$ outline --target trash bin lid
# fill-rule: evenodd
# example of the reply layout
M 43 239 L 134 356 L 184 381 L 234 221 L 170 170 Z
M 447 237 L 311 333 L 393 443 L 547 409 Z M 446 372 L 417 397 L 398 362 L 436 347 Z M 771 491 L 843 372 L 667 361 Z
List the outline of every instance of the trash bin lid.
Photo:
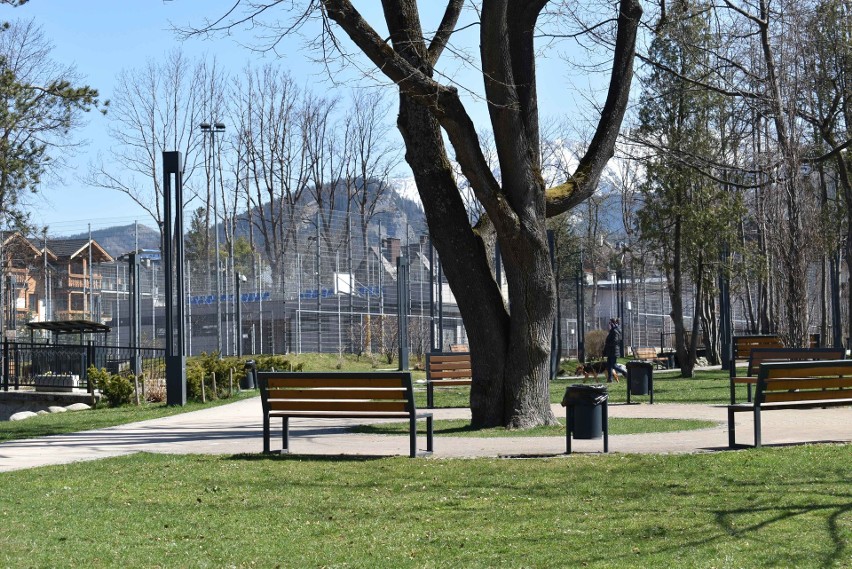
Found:
M 608 399 L 608 392 L 606 384 L 573 384 L 566 387 L 565 394 L 561 403 L 563 407 L 570 404 L 597 405 L 601 404 Z

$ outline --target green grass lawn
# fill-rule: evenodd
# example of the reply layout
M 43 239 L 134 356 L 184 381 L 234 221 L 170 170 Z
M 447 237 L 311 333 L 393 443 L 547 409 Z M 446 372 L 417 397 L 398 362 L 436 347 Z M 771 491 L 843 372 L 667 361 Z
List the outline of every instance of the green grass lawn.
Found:
M 434 420 L 434 436 L 496 437 L 515 437 L 566 436 L 566 429 L 564 425 L 557 425 L 523 430 L 499 428 L 473 429 L 467 420 Z M 695 420 L 640 418 L 618 418 L 608 417 L 609 434 L 616 435 L 692 430 L 712 427 L 716 425 L 714 421 Z M 369 434 L 409 434 L 409 427 L 407 423 L 400 422 L 355 426 L 353 432 Z
M 670 372 L 655 370 L 653 376 L 655 403 L 679 403 L 726 404 L 730 402 L 728 371 L 697 371 L 694 378 L 684 379 Z M 435 407 L 464 407 L 469 405 L 469 387 L 444 387 L 435 389 Z M 567 386 L 577 383 L 583 383 L 581 378 L 558 378 L 550 384 L 551 402 L 556 403 L 561 402 Z M 608 384 L 609 403 L 621 403 L 627 400 L 627 381 L 623 377 L 620 382 Z M 425 408 L 426 400 L 425 392 L 416 395 L 417 408 Z M 740 385 L 737 392 L 737 400 L 746 401 L 746 386 Z M 631 402 L 649 402 L 649 396 L 631 396 Z M 604 382 L 606 377 L 600 376 L 599 381 Z M 588 384 L 595 383 L 591 379 Z
M 588 456 L 548 459 L 462 459 L 243 457 L 141 455 L 0 474 L 0 567 L 449 567 L 825 568 L 852 566 L 852 491 L 848 446 L 820 445 L 692 455 L 647 456 L 637 455 Z

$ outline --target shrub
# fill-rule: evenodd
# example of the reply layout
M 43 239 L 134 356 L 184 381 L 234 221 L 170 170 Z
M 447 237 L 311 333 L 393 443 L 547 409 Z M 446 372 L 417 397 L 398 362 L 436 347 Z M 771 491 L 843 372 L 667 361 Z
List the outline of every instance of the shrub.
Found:
M 145 384 L 145 398 L 148 403 L 162 403 L 167 401 L 167 395 L 165 385 L 158 381 L 150 381 Z
M 303 363 L 294 364 L 288 359 L 283 356 L 278 355 L 272 356 L 273 355 L 268 356 L 260 355 L 255 358 L 255 363 L 258 371 L 270 371 L 274 370 L 279 371 L 303 371 Z
M 201 386 L 203 379 L 204 381 L 205 369 L 199 360 L 187 360 L 186 371 L 187 398 L 201 400 Z
M 604 357 L 604 348 L 606 337 L 608 332 L 604 330 L 591 330 L 585 334 L 585 349 L 587 360 L 588 358 L 599 359 Z
M 109 373 L 106 369 L 99 369 L 92 365 L 88 370 L 88 377 L 102 393 L 110 407 L 117 407 L 131 403 L 131 399 L 134 392 L 134 387 L 128 378 L 124 376 Z

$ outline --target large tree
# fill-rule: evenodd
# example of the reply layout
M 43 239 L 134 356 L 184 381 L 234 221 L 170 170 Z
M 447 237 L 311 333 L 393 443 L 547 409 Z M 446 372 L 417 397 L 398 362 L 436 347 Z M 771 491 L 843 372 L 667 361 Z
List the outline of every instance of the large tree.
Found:
M 3 103 L 0 113 L 0 222 L 11 222 L 19 225 L 26 221 L 25 201 L 27 191 L 35 192 L 45 174 L 57 171 L 76 147 L 72 132 L 80 126 L 83 113 L 98 105 L 98 92 L 87 86 L 75 86 L 79 79 L 74 68 L 61 66 L 51 59 L 52 46 L 40 28 L 33 21 L 2 24 L 0 31 L 0 97 Z
M 473 3 L 479 18 L 479 53 L 476 68 L 480 70 L 500 172 L 499 180 L 488 166 L 475 126 L 457 88 L 441 78 L 437 64 L 455 32 L 465 1 L 448 0 L 441 23 L 433 34 L 425 34 L 416 0 L 382 0 L 385 33 L 370 24 L 349 0 L 325 0 L 302 4 L 295 16 L 305 22 L 311 14 L 321 16 L 327 38 L 340 45 L 333 32 L 341 29 L 382 74 L 393 82 L 399 91 L 398 127 L 405 142 L 406 160 L 414 173 L 432 238 L 467 328 L 473 367 L 471 405 L 473 426 L 525 427 L 555 422 L 548 391 L 550 338 L 555 310 L 555 293 L 544 218 L 569 210 L 591 195 L 613 150 L 628 100 L 637 28 L 642 10 L 637 0 L 620 0 L 607 18 L 614 54 L 609 87 L 594 136 L 572 175 L 550 188 L 543 179 L 536 84 L 537 37 L 549 20 L 559 21 L 564 2 L 541 0 L 485 0 Z M 450 141 L 457 162 L 486 215 L 475 224 L 470 223 L 451 164 L 444 137 Z M 285 9 L 281 2 L 243 2 L 247 12 L 230 21 L 222 20 L 203 31 L 260 20 L 275 6 Z M 508 290 L 508 302 L 504 301 L 490 268 L 489 239 L 499 242 Z

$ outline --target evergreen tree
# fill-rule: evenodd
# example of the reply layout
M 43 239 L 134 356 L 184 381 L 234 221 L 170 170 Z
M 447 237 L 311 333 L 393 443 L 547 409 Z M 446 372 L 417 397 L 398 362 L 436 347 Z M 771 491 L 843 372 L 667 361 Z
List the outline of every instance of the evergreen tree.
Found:
M 713 283 L 721 253 L 720 248 L 733 228 L 738 209 L 736 198 L 705 175 L 706 165 L 712 163 L 714 150 L 719 148 L 719 136 L 713 125 L 717 122 L 718 102 L 712 91 L 689 80 L 706 68 L 707 46 L 711 39 L 706 17 L 708 8 L 700 3 L 678 0 L 670 5 L 668 16 L 659 26 L 649 54 L 652 65 L 643 85 L 640 107 L 640 135 L 653 152 L 646 164 L 646 179 L 642 187 L 644 206 L 638 215 L 642 236 L 658 254 L 667 280 L 674 327 L 674 342 L 684 377 L 691 377 L 694 368 L 702 305 L 713 298 Z M 694 286 L 694 308 L 690 330 L 686 328 L 684 298 L 689 282 Z

